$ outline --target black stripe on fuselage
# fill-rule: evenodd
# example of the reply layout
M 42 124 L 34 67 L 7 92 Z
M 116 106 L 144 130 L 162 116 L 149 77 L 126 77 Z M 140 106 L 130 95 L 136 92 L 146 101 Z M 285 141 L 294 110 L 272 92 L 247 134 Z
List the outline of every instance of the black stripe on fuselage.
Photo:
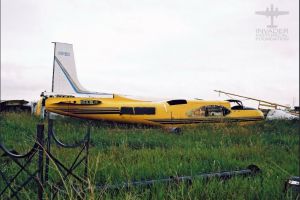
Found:
M 74 114 L 120 114 L 120 110 L 119 108 L 109 107 L 104 107 L 102 108 L 61 108 L 57 109 L 57 110 Z
M 69 108 L 64 107 L 66 108 L 56 108 L 59 109 L 66 110 L 64 109 L 73 110 L 119 110 L 117 111 L 121 110 L 119 108 L 111 107 L 94 108 L 91 107 L 91 108 L 86 107 L 84 108 L 68 107 Z
M 73 114 L 120 114 L 120 112 L 105 111 L 100 111 L 102 112 L 97 111 L 99 112 L 96 111 L 94 112 L 70 112 Z
M 120 114 L 120 112 L 118 111 L 66 111 L 68 110 L 64 111 L 63 112 L 75 114 Z

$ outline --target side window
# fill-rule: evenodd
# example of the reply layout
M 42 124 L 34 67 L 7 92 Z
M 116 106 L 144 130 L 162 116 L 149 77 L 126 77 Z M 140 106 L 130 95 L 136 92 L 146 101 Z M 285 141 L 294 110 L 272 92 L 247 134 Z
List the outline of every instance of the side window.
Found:
M 133 115 L 134 114 L 133 107 L 121 107 L 120 113 L 121 115 L 124 114 L 128 114 Z
M 136 107 L 134 108 L 135 114 L 136 115 L 154 115 L 155 113 L 155 107 Z
M 136 115 L 154 115 L 155 113 L 155 107 L 133 107 L 135 108 L 131 107 L 121 107 L 120 114 L 123 115 L 121 114 Z

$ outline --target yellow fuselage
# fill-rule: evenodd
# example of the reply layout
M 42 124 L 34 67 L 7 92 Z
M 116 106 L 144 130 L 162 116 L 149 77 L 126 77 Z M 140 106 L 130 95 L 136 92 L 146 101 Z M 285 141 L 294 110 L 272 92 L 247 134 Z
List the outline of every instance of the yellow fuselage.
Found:
M 170 127 L 203 123 L 241 122 L 245 122 L 256 121 L 264 119 L 263 113 L 257 109 L 232 110 L 229 102 L 225 101 L 187 100 L 177 100 L 157 102 L 136 100 L 114 95 L 114 98 L 98 98 L 76 97 L 47 97 L 45 103 L 45 107 L 48 112 L 52 112 L 63 115 L 87 119 L 102 120 L 129 123 L 135 123 L 151 125 L 166 126 Z

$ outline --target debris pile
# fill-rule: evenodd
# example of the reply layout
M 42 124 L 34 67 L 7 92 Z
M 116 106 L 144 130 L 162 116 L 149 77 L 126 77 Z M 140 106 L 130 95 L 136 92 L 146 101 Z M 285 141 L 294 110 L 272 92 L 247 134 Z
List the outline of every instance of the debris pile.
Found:
M 268 113 L 266 117 L 267 120 L 274 120 L 279 119 L 290 120 L 299 119 L 299 116 L 292 114 L 287 111 L 275 109 L 271 109 Z

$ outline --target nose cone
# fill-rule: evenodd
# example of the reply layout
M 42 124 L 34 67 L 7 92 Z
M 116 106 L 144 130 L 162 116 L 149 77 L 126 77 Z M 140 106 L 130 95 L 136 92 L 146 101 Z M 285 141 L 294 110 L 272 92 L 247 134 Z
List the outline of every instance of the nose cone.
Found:
M 260 110 L 258 109 L 256 110 L 259 116 L 264 119 L 264 113 Z

